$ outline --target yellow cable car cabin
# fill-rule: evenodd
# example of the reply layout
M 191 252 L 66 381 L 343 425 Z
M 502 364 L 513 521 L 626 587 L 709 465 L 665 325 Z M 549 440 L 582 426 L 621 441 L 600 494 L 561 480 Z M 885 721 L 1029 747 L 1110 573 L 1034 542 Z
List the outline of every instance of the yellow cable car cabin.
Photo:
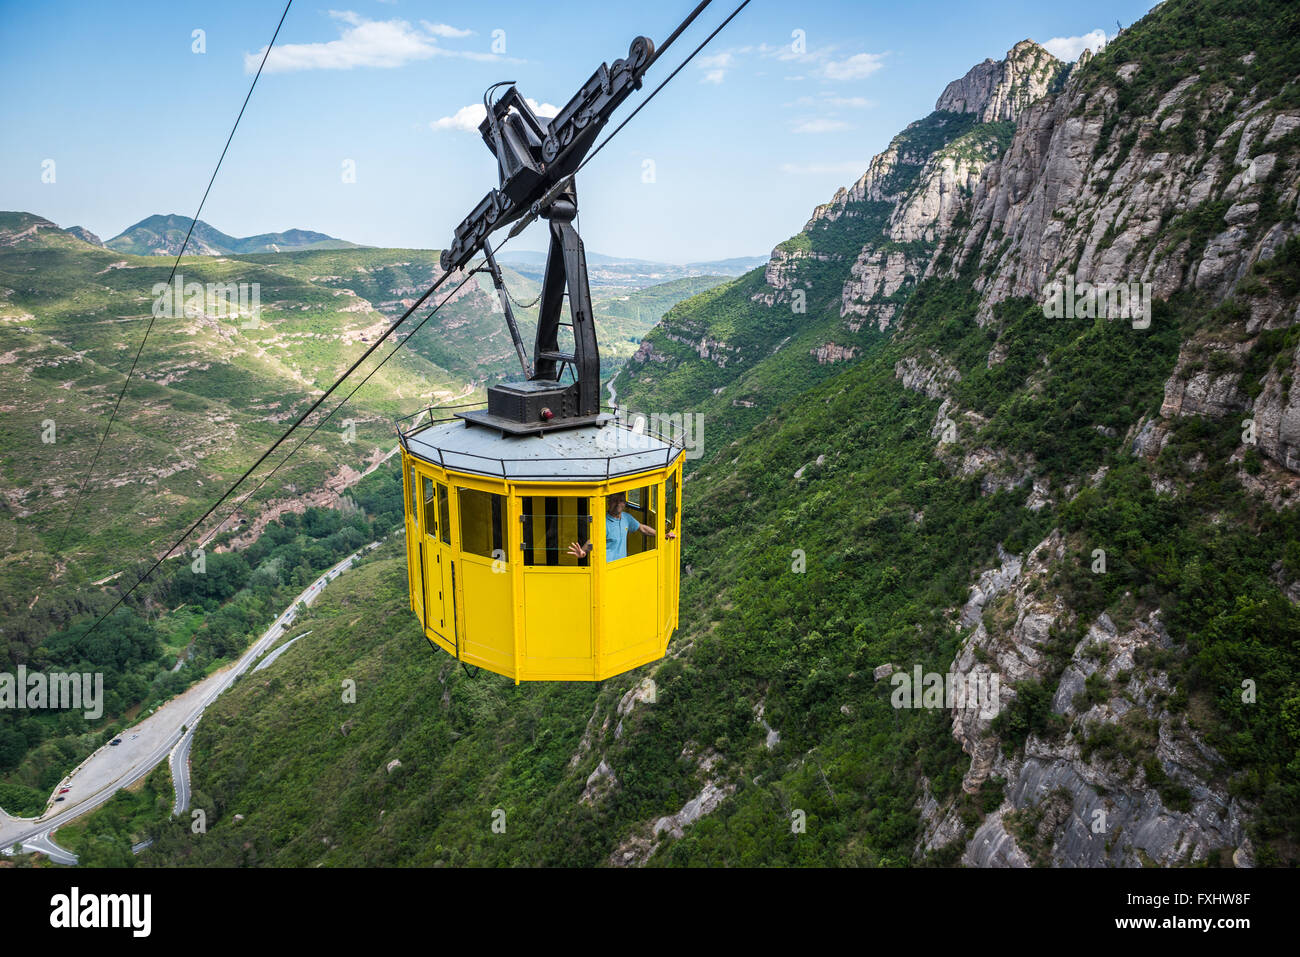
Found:
M 578 210 L 575 178 L 604 123 L 640 83 L 653 60 L 654 43 L 637 36 L 625 58 L 601 66 L 555 117 L 544 123 L 511 82 L 495 84 L 484 95 L 486 114 L 479 131 L 498 162 L 499 182 L 457 227 L 452 241 L 441 253 L 442 281 L 455 271 L 490 272 L 525 379 L 489 387 L 486 408 L 469 411 L 399 430 L 402 450 L 411 605 L 429 641 L 461 661 L 519 680 L 601 680 L 662 657 L 678 620 L 682 445 L 629 429 L 600 411 L 600 361 L 583 244 L 574 225 Z M 489 235 L 513 223 L 512 237 L 538 218 L 548 222 L 549 250 L 542 282 L 532 363 L 524 348 Z M 626 501 L 622 515 L 606 517 L 611 501 Z M 484 264 L 469 267 L 481 251 Z
M 411 606 L 430 642 L 461 661 L 519 680 L 601 680 L 663 657 L 678 620 L 682 447 L 613 423 L 525 437 L 507 437 L 460 419 L 429 423 L 401 434 Z M 623 512 L 652 535 L 626 523 L 603 522 L 611 498 L 621 492 L 627 503 Z M 625 557 L 617 554 L 620 534 L 625 534 Z

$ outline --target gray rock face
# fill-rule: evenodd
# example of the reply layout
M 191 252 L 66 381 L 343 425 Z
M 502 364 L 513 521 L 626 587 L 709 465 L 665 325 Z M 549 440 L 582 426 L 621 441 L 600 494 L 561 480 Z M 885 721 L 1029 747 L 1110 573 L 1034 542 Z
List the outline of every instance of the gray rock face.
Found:
M 905 131 L 871 161 L 867 170 L 851 187 L 839 189 L 828 203 L 816 208 L 804 231 L 819 223 L 860 215 L 856 205 L 865 202 L 887 202 L 895 205 L 881 239 L 892 243 L 933 245 L 946 235 L 1000 147 L 995 136 L 977 127 L 933 154 L 920 152 Z M 1044 95 L 1065 66 L 1032 41 L 1017 43 L 1002 61 L 987 60 L 947 87 L 935 107 L 939 111 L 977 114 L 983 123 L 1016 120 L 1028 105 Z M 841 291 L 841 314 L 854 334 L 868 323 L 883 331 L 891 324 L 899 306 L 895 294 L 924 275 L 931 262 L 931 250 L 881 249 L 870 243 L 861 250 Z M 765 287 L 752 298 L 769 306 L 788 301 L 797 284 L 798 261 L 810 258 L 825 260 L 833 257 L 784 244 L 774 251 L 765 272 Z M 921 167 L 916 179 L 895 176 L 901 167 Z
M 1263 390 L 1255 401 L 1252 416 L 1255 424 L 1256 442 L 1260 452 L 1293 473 L 1300 473 L 1300 392 L 1285 387 L 1282 374 L 1273 368 L 1266 377 Z M 1300 359 L 1293 355 L 1291 364 L 1285 376 L 1294 379 L 1300 372 Z
M 713 812 L 735 791 L 735 783 L 720 783 L 720 756 L 710 748 L 696 757 L 689 744 L 680 757 L 686 758 L 695 757 L 698 769 L 704 778 L 703 786 L 698 794 L 685 803 L 678 812 L 658 818 L 640 827 L 614 850 L 609 859 L 613 866 L 639 866 L 655 853 L 663 836 L 680 839 L 684 834 L 684 829 L 700 818 Z
M 998 568 L 989 569 L 981 573 L 977 582 L 971 588 L 968 600 L 961 612 L 960 620 L 963 627 L 973 627 L 980 623 L 984 607 L 990 600 L 1003 593 L 1019 578 L 1023 562 L 1018 556 L 1007 554 L 999 544 L 998 551 L 1002 565 Z
M 597 803 L 612 791 L 619 784 L 616 775 L 603 757 L 588 777 L 583 791 L 579 799 L 579 803 L 591 806 Z
M 1118 90 L 1104 83 L 1089 88 L 1076 67 L 1061 93 L 1034 101 L 1021 113 L 1011 146 L 986 168 L 973 196 L 971 230 L 953 240 L 963 244 L 951 267 L 953 275 L 968 257 L 978 255 L 985 299 L 981 315 L 987 318 L 994 303 L 1011 296 L 1039 297 L 1046 282 L 1070 272 L 1077 282 L 1144 282 L 1152 284 L 1154 297 L 1165 298 L 1188 283 L 1217 297 L 1225 296 L 1255 260 L 1276 248 L 1279 236 L 1255 242 L 1253 229 L 1264 181 L 1278 164 L 1266 141 L 1300 125 L 1300 115 L 1271 110 L 1267 102 L 1240 105 L 1240 119 L 1229 125 L 1215 142 L 1181 155 L 1158 149 L 1149 135 L 1192 116 L 1200 119 L 1221 112 L 1223 106 L 1189 75 L 1167 92 L 1151 115 L 1117 114 Z M 1222 228 L 1194 249 L 1181 231 L 1166 229 L 1168 223 L 1205 203 L 1231 200 Z M 1294 204 L 1300 171 L 1289 165 L 1279 184 L 1286 204 Z M 1224 158 L 1232 136 L 1241 136 L 1235 158 Z M 985 81 L 975 77 L 970 87 L 972 97 Z M 1002 236 L 1003 243 L 984 243 L 984 235 Z
M 928 352 L 928 364 L 912 356 L 906 357 L 898 362 L 895 367 L 895 377 L 901 380 L 904 387 L 923 394 L 933 399 L 942 399 L 947 397 L 946 383 L 961 382 L 961 375 L 953 365 L 933 351 Z
M 938 99 L 935 109 L 953 112 L 978 114 L 983 122 L 1015 120 L 1030 103 L 1046 94 L 1052 83 L 1066 66 L 1032 40 L 1024 40 L 1014 46 L 1003 61 L 987 59 L 974 67 L 964 76 L 948 85 Z
M 1139 866 L 1149 862 L 1164 866 L 1195 864 L 1217 850 L 1232 850 L 1240 866 L 1249 866 L 1254 854 L 1245 835 L 1245 809 L 1214 781 L 1222 760 L 1166 702 L 1173 689 L 1165 673 L 1143 666 L 1143 649 L 1166 649 L 1174 644 L 1155 611 L 1122 629 L 1103 613 L 1078 642 L 1052 693 L 1051 709 L 1065 729 L 1058 736 L 1029 736 L 1022 751 L 1007 757 L 992 729 L 992 721 L 972 710 L 953 710 L 953 734 L 972 759 L 962 789 L 973 794 L 991 780 L 1002 780 L 1003 802 L 966 839 L 961 859 L 968 866 Z M 1057 531 L 1029 553 L 1013 583 L 1014 621 L 987 631 L 982 620 L 963 646 L 951 669 L 966 678 L 983 670 L 1000 675 L 1003 706 L 1015 701 L 1015 682 L 1050 678 L 1050 659 L 1043 651 L 1054 626 L 1068 614 L 1057 596 L 1038 597 L 1044 583 L 1064 554 L 1064 540 Z M 925 826 L 917 854 L 962 840 L 967 830 L 957 818 L 955 803 L 942 808 L 924 787 L 920 809 Z M 1109 724 L 1126 744 L 1119 749 L 1098 733 Z

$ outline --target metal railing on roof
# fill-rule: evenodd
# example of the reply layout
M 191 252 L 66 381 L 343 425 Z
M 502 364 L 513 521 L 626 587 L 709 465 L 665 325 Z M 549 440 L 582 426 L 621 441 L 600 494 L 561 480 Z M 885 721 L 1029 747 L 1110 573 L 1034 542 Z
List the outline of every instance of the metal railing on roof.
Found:
M 636 439 L 615 438 L 610 455 L 597 456 L 527 456 L 485 455 L 474 452 L 447 450 L 432 444 L 424 446 L 438 453 L 437 463 L 442 468 L 511 480 L 605 481 L 639 472 L 668 467 L 686 448 L 680 438 L 651 427 L 645 416 L 623 417 L 620 409 L 602 405 L 602 411 L 609 410 L 614 415 L 602 428 L 613 429 Z M 487 408 L 484 400 L 479 402 L 426 407 L 395 421 L 399 441 L 406 453 L 429 459 L 427 455 L 411 449 L 410 440 L 431 427 L 457 421 L 459 412 Z M 624 443 L 643 441 L 648 438 L 662 443 L 662 448 L 638 449 L 620 452 L 614 451 Z M 634 458 L 645 459 L 644 463 L 627 463 L 634 466 L 623 471 L 613 467 L 615 463 Z M 525 465 L 544 470 L 530 471 L 523 469 Z M 589 467 L 564 469 L 565 465 Z

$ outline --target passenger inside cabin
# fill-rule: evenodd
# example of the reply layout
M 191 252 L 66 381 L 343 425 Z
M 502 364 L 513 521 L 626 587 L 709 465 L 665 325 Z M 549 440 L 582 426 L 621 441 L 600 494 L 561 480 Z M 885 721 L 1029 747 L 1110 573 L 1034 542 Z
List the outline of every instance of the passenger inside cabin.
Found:
M 606 541 L 607 563 L 627 557 L 627 535 L 634 530 L 638 530 L 644 534 L 653 537 L 656 533 L 653 527 L 639 522 L 634 516 L 625 513 L 627 503 L 625 492 L 615 492 L 607 497 L 606 532 Z M 569 553 L 578 558 L 587 558 L 594 548 L 594 543 L 589 541 L 584 545 L 577 542 L 570 543 Z M 665 537 L 669 539 L 675 539 L 676 533 L 670 530 Z

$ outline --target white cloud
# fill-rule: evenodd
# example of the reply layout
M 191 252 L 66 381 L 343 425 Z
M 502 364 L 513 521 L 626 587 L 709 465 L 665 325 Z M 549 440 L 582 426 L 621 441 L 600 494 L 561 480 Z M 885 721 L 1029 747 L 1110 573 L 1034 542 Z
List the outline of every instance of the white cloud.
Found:
M 824 78 L 832 80 L 854 80 L 863 79 L 873 74 L 883 67 L 883 54 L 859 53 L 842 60 L 833 60 L 826 63 L 822 71 Z
M 457 130 L 476 133 L 480 125 L 486 117 L 486 110 L 481 102 L 460 108 L 455 114 L 431 122 L 430 126 L 436 130 Z M 552 118 L 558 114 L 560 108 L 548 103 L 540 103 L 530 98 L 525 98 L 528 104 L 539 118 Z
M 422 20 L 421 23 L 425 30 L 432 35 L 444 38 L 461 38 L 474 35 L 474 31 L 466 29 L 460 29 L 444 24 L 436 24 L 426 20 Z
M 842 108 L 861 109 L 865 109 L 872 108 L 877 104 L 873 101 L 863 97 L 829 97 L 825 100 L 829 105 Z
M 1067 62 L 1071 62 L 1077 60 L 1085 48 L 1095 53 L 1099 52 L 1109 40 L 1103 29 L 1097 28 L 1084 35 L 1068 37 L 1055 37 L 1045 42 L 1043 46 L 1047 51 L 1057 58 Z
M 858 176 L 869 167 L 869 161 L 848 161 L 828 163 L 816 163 L 802 164 L 784 163 L 780 168 L 782 172 L 788 175 L 839 175 Z
M 701 81 L 702 83 L 721 84 L 724 80 L 727 72 L 735 66 L 736 60 L 732 52 L 723 52 L 718 54 L 701 57 L 695 61 L 698 68 L 706 71 Z
M 816 118 L 803 121 L 797 124 L 792 128 L 792 132 L 814 134 L 843 131 L 851 128 L 849 124 L 842 121 L 823 118 Z
M 422 31 L 403 20 L 371 21 L 352 11 L 332 11 L 329 15 L 347 25 L 338 39 L 325 42 L 280 45 L 272 49 L 263 69 L 268 73 L 318 69 L 351 69 L 355 67 L 395 68 L 410 62 L 442 55 L 479 59 L 500 59 L 490 54 L 445 49 L 437 44 L 437 37 L 466 37 L 470 32 L 439 24 L 424 23 Z M 256 71 L 266 51 L 264 47 L 255 53 L 246 54 L 244 60 L 245 71 L 251 73 Z

